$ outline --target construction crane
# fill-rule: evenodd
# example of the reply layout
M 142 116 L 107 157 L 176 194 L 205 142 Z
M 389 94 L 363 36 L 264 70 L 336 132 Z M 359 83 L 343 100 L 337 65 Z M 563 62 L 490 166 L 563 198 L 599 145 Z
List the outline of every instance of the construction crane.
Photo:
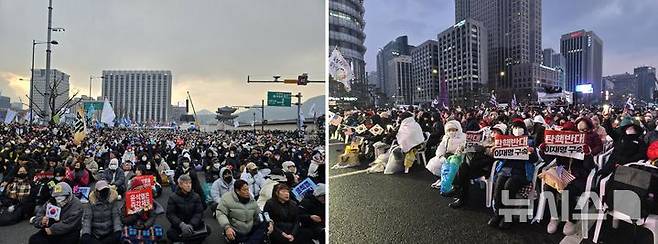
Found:
M 187 91 L 188 99 L 193 111 L 195 123 L 196 128 L 200 130 L 202 130 L 201 129 L 197 114 L 194 107 L 189 91 Z

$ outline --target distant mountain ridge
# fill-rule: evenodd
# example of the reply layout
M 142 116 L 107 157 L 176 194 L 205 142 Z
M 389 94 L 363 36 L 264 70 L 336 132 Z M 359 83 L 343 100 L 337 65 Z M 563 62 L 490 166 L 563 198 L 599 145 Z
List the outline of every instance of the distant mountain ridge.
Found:
M 266 106 L 265 111 L 265 119 L 269 121 L 274 121 L 296 119 L 297 117 L 297 106 L 293 105 L 290 107 L 270 107 Z M 307 118 L 312 118 L 314 114 L 308 114 L 315 103 L 314 109 L 316 117 L 318 117 L 325 114 L 325 96 L 318 96 L 309 99 L 303 102 L 301 109 L 303 116 Z M 239 113 L 234 113 L 238 116 L 237 120 L 241 123 L 251 123 L 254 118 L 254 112 L 256 116 L 256 123 L 261 121 L 261 109 L 251 109 L 243 110 L 241 109 Z M 217 123 L 215 112 L 204 109 L 197 112 L 201 124 L 213 124 Z M 261 106 L 259 104 L 255 106 Z

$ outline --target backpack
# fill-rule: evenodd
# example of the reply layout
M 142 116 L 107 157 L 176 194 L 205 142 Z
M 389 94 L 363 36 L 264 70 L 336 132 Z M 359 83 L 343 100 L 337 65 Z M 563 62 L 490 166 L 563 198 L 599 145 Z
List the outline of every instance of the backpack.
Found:
M 604 200 L 610 209 L 624 213 L 630 216 L 634 215 L 632 210 L 637 209 L 639 203 L 630 203 L 632 206 L 625 205 L 616 207 L 614 203 L 615 202 L 613 194 L 614 190 L 628 190 L 633 192 L 639 196 L 640 217 L 645 218 L 650 214 L 654 214 L 658 213 L 656 206 L 658 203 L 658 168 L 647 165 L 632 165 L 628 166 L 620 166 L 616 168 L 609 181 L 605 190 L 606 192 Z

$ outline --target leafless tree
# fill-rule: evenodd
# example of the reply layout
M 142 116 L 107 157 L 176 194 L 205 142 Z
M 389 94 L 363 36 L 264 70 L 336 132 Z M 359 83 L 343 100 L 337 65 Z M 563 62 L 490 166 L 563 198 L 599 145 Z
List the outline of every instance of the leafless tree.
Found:
M 48 85 L 46 92 L 44 92 L 35 87 L 32 88 L 34 93 L 38 94 L 48 100 L 46 104 L 49 107 L 43 108 L 33 101 L 32 98 L 26 95 L 29 101 L 33 106 L 33 113 L 35 112 L 42 117 L 48 116 L 49 120 L 49 123 L 54 124 L 54 118 L 57 116 L 61 117 L 65 113 L 67 109 L 72 107 L 81 102 L 82 98 L 76 98 L 79 93 L 79 90 L 69 97 L 69 89 L 67 88 L 63 91 L 58 90 L 59 86 L 63 81 L 63 76 L 56 80 L 56 77 L 53 77 L 53 82 Z M 66 101 L 58 106 L 55 102 L 62 96 L 66 97 Z

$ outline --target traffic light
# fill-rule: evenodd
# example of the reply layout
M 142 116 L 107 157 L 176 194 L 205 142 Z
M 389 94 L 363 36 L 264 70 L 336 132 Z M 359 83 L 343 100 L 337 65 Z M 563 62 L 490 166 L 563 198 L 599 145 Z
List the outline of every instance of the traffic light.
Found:
M 297 85 L 307 85 L 308 81 L 308 77 L 307 73 L 303 73 L 303 74 L 298 76 L 297 83 Z

